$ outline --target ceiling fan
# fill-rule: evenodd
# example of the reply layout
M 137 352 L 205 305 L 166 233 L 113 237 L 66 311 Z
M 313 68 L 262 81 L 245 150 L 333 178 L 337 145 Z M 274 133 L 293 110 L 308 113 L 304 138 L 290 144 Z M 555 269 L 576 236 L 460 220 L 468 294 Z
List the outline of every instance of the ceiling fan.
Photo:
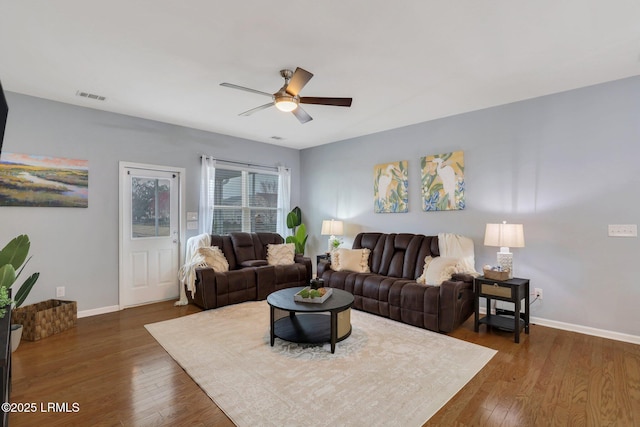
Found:
M 256 112 L 270 107 L 275 105 L 280 110 L 286 112 L 292 112 L 295 117 L 303 124 L 313 119 L 299 104 L 313 104 L 337 106 L 350 107 L 352 102 L 352 98 L 303 97 L 298 94 L 313 76 L 313 74 L 299 67 L 293 72 L 288 69 L 281 70 L 280 74 L 285 80 L 283 87 L 273 94 L 229 83 L 220 83 L 221 86 L 242 90 L 263 95 L 270 97 L 272 101 L 239 114 L 243 116 L 248 116 Z

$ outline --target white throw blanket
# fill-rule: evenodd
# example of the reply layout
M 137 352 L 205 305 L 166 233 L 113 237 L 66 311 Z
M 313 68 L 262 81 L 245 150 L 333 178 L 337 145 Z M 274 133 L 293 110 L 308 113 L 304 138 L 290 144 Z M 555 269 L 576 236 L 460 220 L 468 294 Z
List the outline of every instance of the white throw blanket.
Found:
M 198 249 L 202 247 L 209 247 L 211 244 L 211 239 L 209 234 L 201 234 L 188 239 L 186 245 L 185 263 L 180 269 L 178 274 L 180 283 L 180 299 L 173 305 L 184 305 L 188 304 L 188 300 L 185 289 L 185 283 L 192 296 L 195 294 L 195 269 L 198 267 L 206 267 L 203 257 L 199 256 Z
M 475 269 L 474 242 L 469 238 L 461 235 L 449 233 L 438 233 L 438 239 L 440 256 L 458 258 L 459 273 L 465 273 L 473 275 L 475 277 L 481 275 Z

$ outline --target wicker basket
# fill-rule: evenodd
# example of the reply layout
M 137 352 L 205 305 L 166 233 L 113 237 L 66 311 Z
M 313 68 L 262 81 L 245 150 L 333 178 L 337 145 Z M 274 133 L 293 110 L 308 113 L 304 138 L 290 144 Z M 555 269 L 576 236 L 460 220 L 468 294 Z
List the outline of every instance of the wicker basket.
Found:
M 66 330 L 76 326 L 77 318 L 77 303 L 74 301 L 65 301 L 52 299 L 18 308 L 12 311 L 12 323 L 23 324 L 23 330 L 22 338 L 29 341 L 36 341 L 49 336 Z
M 509 279 L 509 271 L 497 271 L 485 269 L 483 269 L 484 277 L 488 279 L 500 281 L 504 281 Z

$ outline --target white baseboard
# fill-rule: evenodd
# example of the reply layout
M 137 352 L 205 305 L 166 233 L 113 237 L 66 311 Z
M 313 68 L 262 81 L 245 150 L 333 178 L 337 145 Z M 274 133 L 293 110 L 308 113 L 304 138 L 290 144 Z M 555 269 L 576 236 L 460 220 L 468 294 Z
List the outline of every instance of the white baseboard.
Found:
M 115 306 L 110 306 L 93 309 L 87 310 L 82 311 L 77 313 L 78 318 L 86 317 L 114 312 L 121 310 L 125 308 L 118 305 L 113 305 Z M 173 300 L 177 300 L 178 296 L 174 296 L 160 301 L 154 301 L 157 302 Z M 146 305 L 150 303 L 143 303 L 138 306 Z M 137 305 L 132 305 L 130 307 L 134 307 Z
M 530 316 L 530 323 L 532 324 L 584 334 L 604 338 L 636 344 L 640 344 L 640 336 L 638 336 L 611 331 L 573 324 L 536 317 Z M 479 310 L 481 314 L 486 314 L 486 309 L 482 306 Z
M 94 309 L 79 311 L 77 314 L 77 318 L 88 317 L 112 312 L 119 311 L 120 309 L 119 305 L 115 305 L 113 306 L 103 307 Z

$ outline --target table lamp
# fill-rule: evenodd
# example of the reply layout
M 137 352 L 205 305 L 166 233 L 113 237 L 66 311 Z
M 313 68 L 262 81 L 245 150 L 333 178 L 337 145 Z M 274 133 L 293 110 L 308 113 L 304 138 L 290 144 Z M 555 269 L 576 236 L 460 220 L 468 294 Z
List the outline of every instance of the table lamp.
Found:
M 513 255 L 509 250 L 510 247 L 524 247 L 524 236 L 522 224 L 508 224 L 504 220 L 502 224 L 486 224 L 484 246 L 493 246 L 500 247 L 500 251 L 497 254 L 497 262 L 503 271 L 509 271 L 509 279 L 513 278 Z
M 343 235 L 344 231 L 343 222 L 339 220 L 330 219 L 332 220 L 323 220 L 322 224 L 321 235 L 329 235 L 328 244 L 328 253 L 333 250 L 333 243 L 336 239 L 336 235 Z

